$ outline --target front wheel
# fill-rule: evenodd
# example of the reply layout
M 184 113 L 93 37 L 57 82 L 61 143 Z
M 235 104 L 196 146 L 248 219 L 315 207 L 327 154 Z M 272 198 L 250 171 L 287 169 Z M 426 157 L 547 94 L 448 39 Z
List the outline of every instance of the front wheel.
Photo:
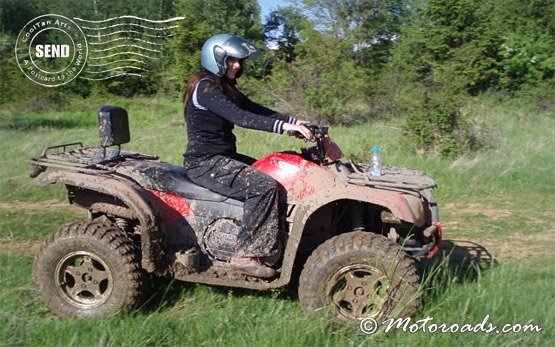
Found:
M 51 311 L 62 316 L 87 317 L 98 317 L 128 311 L 137 304 L 142 290 L 143 280 L 136 248 L 128 236 L 117 227 L 98 221 L 76 222 L 62 227 L 43 243 L 35 259 L 34 278 L 42 299 Z
M 413 262 L 401 249 L 397 244 L 380 235 L 364 232 L 349 232 L 331 238 L 318 247 L 307 260 L 300 277 L 298 293 L 301 305 L 304 311 L 326 314 L 336 321 L 353 323 L 367 317 L 382 321 L 388 318 L 398 318 L 410 316 L 416 311 L 419 305 L 418 289 L 419 279 Z

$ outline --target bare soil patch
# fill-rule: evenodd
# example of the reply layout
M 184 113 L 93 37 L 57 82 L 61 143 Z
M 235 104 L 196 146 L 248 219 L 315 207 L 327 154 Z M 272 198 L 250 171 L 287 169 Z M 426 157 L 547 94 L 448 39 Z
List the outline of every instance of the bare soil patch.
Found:
M 462 241 L 463 243 L 472 242 L 481 246 L 496 259 L 501 260 L 515 259 L 520 260 L 532 257 L 551 257 L 555 260 L 552 254 L 555 244 L 555 224 L 549 224 L 548 220 L 555 220 L 555 213 L 548 211 L 531 211 L 523 209 L 496 207 L 481 203 L 460 204 L 456 203 L 448 203 L 442 209 L 448 216 L 445 221 L 445 238 L 458 238 L 460 233 L 464 231 L 466 235 L 460 238 L 466 239 L 471 231 L 471 241 Z M 472 218 L 478 216 L 484 217 L 491 222 L 492 227 L 498 222 L 510 218 L 518 218 L 524 221 L 529 232 L 524 234 L 519 228 L 505 230 L 501 233 L 497 232 L 492 233 L 487 230 L 468 230 L 469 223 L 472 223 Z M 452 240 L 457 247 L 459 240 Z
M 532 257 L 551 257 L 555 263 L 555 257 L 553 257 L 553 250 L 555 247 L 555 233 L 551 230 L 529 234 L 524 234 L 518 232 L 506 235 L 505 238 L 498 240 L 485 240 L 480 243 L 492 252 L 496 256 L 500 259 L 514 259 L 523 260 Z
M 18 241 L 7 239 L 0 239 L 0 254 L 10 254 L 15 253 L 23 255 L 34 256 L 38 250 L 40 246 L 41 241 L 22 241 L 18 240 Z
M 8 210 L 13 211 L 20 210 L 24 212 L 45 212 L 57 210 L 62 209 L 72 209 L 79 210 L 79 208 L 75 206 L 71 205 L 67 202 L 56 200 L 46 200 L 37 202 L 22 201 L 4 202 L 0 202 L 0 210 Z
M 456 211 L 457 214 L 468 215 L 482 215 L 486 217 L 495 221 L 510 217 L 515 212 L 509 209 L 498 208 L 479 203 L 462 204 L 452 203 L 448 203 L 443 206 L 442 210 L 452 211 Z

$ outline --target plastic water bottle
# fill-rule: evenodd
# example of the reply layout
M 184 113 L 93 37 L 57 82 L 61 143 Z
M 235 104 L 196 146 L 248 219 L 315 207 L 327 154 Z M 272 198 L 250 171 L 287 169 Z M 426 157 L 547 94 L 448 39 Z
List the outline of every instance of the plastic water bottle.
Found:
M 370 165 L 371 163 L 370 171 L 370 175 L 373 176 L 381 176 L 382 174 L 381 169 L 380 148 L 377 146 L 373 146 L 371 150 L 371 160 Z

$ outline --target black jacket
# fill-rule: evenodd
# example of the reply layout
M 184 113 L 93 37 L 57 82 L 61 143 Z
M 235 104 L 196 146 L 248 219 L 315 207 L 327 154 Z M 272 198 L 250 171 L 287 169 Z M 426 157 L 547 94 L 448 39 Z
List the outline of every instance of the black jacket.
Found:
M 210 80 L 204 79 L 198 83 L 190 100 L 186 106 L 187 120 L 188 145 L 184 156 L 186 161 L 218 155 L 232 155 L 236 153 L 236 139 L 232 131 L 235 125 L 246 128 L 278 133 L 283 133 L 283 123 L 295 123 L 297 119 L 279 113 L 253 102 L 243 94 L 239 95 L 238 105 L 231 101 L 221 88 L 217 88 L 212 91 L 204 91 Z

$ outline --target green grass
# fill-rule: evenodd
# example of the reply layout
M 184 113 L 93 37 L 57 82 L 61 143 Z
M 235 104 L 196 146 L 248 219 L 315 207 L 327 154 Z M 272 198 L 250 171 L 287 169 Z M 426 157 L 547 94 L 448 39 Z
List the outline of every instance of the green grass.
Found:
M 555 308 L 547 304 L 554 301 L 553 291 L 547 290 L 555 279 L 555 269 L 546 266 L 530 267 L 524 265 L 500 266 L 481 274 L 477 279 L 456 278 L 448 271 L 443 271 L 435 280 L 424 311 L 412 319 L 412 323 L 430 316 L 435 324 L 479 324 L 488 314 L 490 323 L 500 327 L 506 324 L 538 324 L 543 330 L 539 333 L 474 334 L 462 333 L 419 333 L 412 334 L 397 330 L 372 336 L 363 335 L 354 328 L 333 326 L 324 320 L 310 317 L 302 313 L 294 298 L 287 293 L 257 293 L 204 286 L 173 283 L 161 285 L 151 303 L 135 313 L 98 320 L 61 319 L 50 315 L 38 300 L 30 276 L 32 264 L 31 257 L 16 255 L 0 255 L 0 273 L 3 283 L 0 298 L 3 304 L 0 313 L 0 345 L 11 346 L 263 346 L 312 346 L 409 345 L 444 346 L 456 345 L 503 346 L 515 345 L 548 346 L 553 339 Z M 512 283 L 522 283 L 518 287 Z
M 39 156 L 44 146 L 56 143 L 82 141 L 87 145 L 97 146 L 96 112 L 103 102 L 124 105 L 129 110 L 132 140 L 123 149 L 160 155 L 161 159 L 180 166 L 186 143 L 180 102 L 162 98 L 105 100 L 76 100 L 62 111 L 22 114 L 11 111 L 0 111 L 0 340 L 0 346 L 214 346 L 359 346 L 363 345 L 482 346 L 549 346 L 554 339 L 555 260 L 552 253 L 555 242 L 555 138 L 552 134 L 555 124 L 554 113 L 535 114 L 528 112 L 528 104 L 500 104 L 484 97 L 471 106 L 478 122 L 486 126 L 491 148 L 455 159 L 437 158 L 419 154 L 403 144 L 400 120 L 381 121 L 352 127 L 333 127 L 330 133 L 348 157 L 366 161 L 371 146 L 380 144 L 385 165 L 410 167 L 427 171 L 440 184 L 437 194 L 447 239 L 467 241 L 454 249 L 459 255 L 480 253 L 479 258 L 493 258 L 495 266 L 462 262 L 454 256 L 444 262 L 426 284 L 424 309 L 412 321 L 432 316 L 435 323 L 478 324 L 488 314 L 493 324 L 520 323 L 536 323 L 544 329 L 541 333 L 502 334 L 422 333 L 411 334 L 399 331 L 367 337 L 351 327 L 337 327 L 301 312 L 293 289 L 280 293 L 261 293 L 178 283 L 160 283 L 149 303 L 135 313 L 91 321 L 63 319 L 53 316 L 40 301 L 32 281 L 32 246 L 61 224 L 84 216 L 80 213 L 67 207 L 64 187 L 38 187 L 28 175 L 30 157 Z M 276 135 L 236 129 L 242 153 L 259 157 L 271 151 L 297 149 L 306 144 L 299 140 Z
M 57 204 L 58 208 L 47 209 L 46 211 L 31 211 L 23 209 L 0 209 L 0 240 L 31 241 L 39 241 L 43 239 L 59 226 L 71 220 L 86 219 L 88 214 L 81 210 L 70 209 Z

